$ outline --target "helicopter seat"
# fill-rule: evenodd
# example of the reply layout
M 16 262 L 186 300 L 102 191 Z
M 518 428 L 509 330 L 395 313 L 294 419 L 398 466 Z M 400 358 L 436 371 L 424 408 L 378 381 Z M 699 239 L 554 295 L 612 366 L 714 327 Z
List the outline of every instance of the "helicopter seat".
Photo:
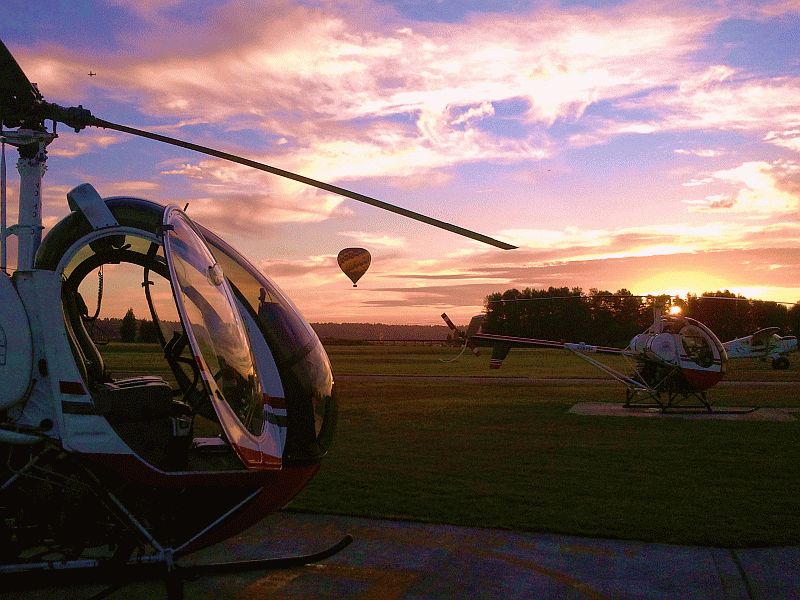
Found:
M 192 429 L 192 408 L 173 398 L 170 386 L 164 381 L 143 380 L 135 384 L 121 386 L 114 383 L 101 383 L 94 388 L 93 398 L 97 413 L 105 418 L 131 449 L 144 460 L 157 468 L 169 471 L 176 470 L 185 470 Z
M 62 296 L 66 328 L 77 364 L 88 383 L 103 382 L 112 380 L 107 372 L 103 359 L 86 328 L 83 319 L 84 315 L 88 315 L 88 310 L 80 293 L 76 290 L 69 290 L 65 285 Z
M 173 398 L 171 387 L 164 381 L 145 380 L 139 382 L 121 386 L 114 383 L 103 383 L 95 386 L 95 404 L 99 413 L 107 418 L 112 424 L 119 423 L 158 419 L 166 417 L 178 417 L 191 414 L 192 410 L 189 406 Z
M 107 372 L 101 356 L 84 326 L 81 316 L 81 305 L 85 306 L 77 291 L 63 290 L 63 305 L 65 328 L 75 360 L 81 375 L 91 393 L 96 414 L 105 417 L 119 435 L 137 455 L 158 468 L 168 470 L 180 470 L 185 468 L 188 444 L 191 440 L 191 407 L 173 398 L 173 391 L 168 383 L 158 376 L 143 376 L 114 381 Z
M 113 379 L 107 369 L 102 356 L 85 326 L 84 320 L 88 315 L 88 309 L 80 293 L 76 290 L 65 290 L 63 296 L 64 307 L 68 332 L 76 361 L 85 368 L 85 375 L 90 384 L 105 383 L 112 383 L 119 387 L 134 387 L 149 383 L 165 383 L 162 377 L 149 375 L 118 379 Z

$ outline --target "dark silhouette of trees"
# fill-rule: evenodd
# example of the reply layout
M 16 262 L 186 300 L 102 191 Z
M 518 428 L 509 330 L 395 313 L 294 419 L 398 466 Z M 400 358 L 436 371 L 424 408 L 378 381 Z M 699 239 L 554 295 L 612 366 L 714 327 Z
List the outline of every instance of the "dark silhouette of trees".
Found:
M 625 347 L 633 336 L 643 331 L 654 321 L 654 306 L 663 307 L 671 298 L 667 295 L 641 297 L 623 288 L 613 293 L 593 288 L 585 295 L 581 288 L 551 287 L 547 289 L 511 289 L 486 296 L 486 316 L 484 331 L 497 334 L 569 342 L 581 342 L 618 347 Z M 777 326 L 786 334 L 800 332 L 800 306 L 795 305 L 790 308 L 780 303 L 748 299 L 725 290 L 705 293 L 700 296 L 690 295 L 685 299 L 671 299 L 672 303 L 681 306 L 684 315 L 697 319 L 711 328 L 722 341 L 748 335 L 763 327 Z
M 588 326 L 591 320 L 589 308 L 582 300 L 582 292 L 580 288 L 557 288 L 551 287 L 545 290 L 527 288 L 521 292 L 515 289 L 489 295 L 486 300 L 487 312 L 485 330 L 498 334 L 570 341 Z
M 796 335 L 800 336 L 800 304 L 796 304 L 790 307 L 787 315 L 788 329 Z
M 726 291 L 706 292 L 699 296 L 688 295 L 685 314 L 702 322 L 712 329 L 720 340 L 725 341 L 751 334 L 757 330 L 766 327 L 779 327 L 784 334 L 791 332 L 798 334 L 797 322 L 792 325 L 790 318 L 790 311 L 786 305 L 770 301 L 752 300 L 725 290 Z M 793 305 L 792 310 L 796 309 L 798 305 Z
M 137 328 L 137 321 L 132 308 L 129 308 L 122 320 L 120 327 L 120 337 L 122 342 L 133 342 L 136 340 Z
M 144 319 L 139 322 L 138 336 L 137 341 L 144 343 L 155 343 L 159 342 L 159 339 L 157 326 L 153 321 Z

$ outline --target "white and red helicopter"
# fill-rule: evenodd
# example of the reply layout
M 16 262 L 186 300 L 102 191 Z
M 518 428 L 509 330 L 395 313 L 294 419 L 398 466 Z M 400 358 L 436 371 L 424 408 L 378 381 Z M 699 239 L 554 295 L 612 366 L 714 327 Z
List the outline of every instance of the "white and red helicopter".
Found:
M 696 320 L 679 314 L 664 314 L 663 309 L 654 307 L 654 322 L 643 332 L 634 336 L 624 349 L 580 343 L 568 343 L 548 340 L 500 335 L 482 331 L 485 314 L 473 316 L 465 332 L 460 331 L 445 313 L 441 316 L 457 337 L 463 340 L 462 354 L 467 347 L 477 354 L 479 345 L 488 343 L 492 348 L 490 368 L 498 369 L 513 347 L 539 347 L 565 349 L 618 381 L 626 387 L 626 406 L 653 406 L 662 410 L 675 409 L 687 400 L 696 399 L 704 410 L 712 410 L 706 392 L 723 379 L 730 356 L 726 348 L 732 348 L 735 358 L 764 356 L 764 348 L 751 341 L 765 335 L 775 335 L 774 328 L 765 329 L 746 338 L 739 338 L 724 345 L 709 327 Z M 622 356 L 630 361 L 631 371 L 624 373 L 595 357 L 599 354 Z M 796 350 L 796 338 L 779 338 L 781 350 L 788 351 Z
M 505 249 L 514 247 L 472 231 L 326 183 L 217 150 L 98 119 L 82 106 L 67 108 L 47 102 L 0 41 L 0 139 L 19 151 L 19 223 L 6 227 L 4 159 L 0 285 L 0 577 L 4 588 L 21 579 L 23 585 L 73 578 L 117 581 L 141 577 L 164 576 L 171 597 L 182 596 L 182 578 L 203 573 L 291 566 L 321 560 L 348 545 L 350 537 L 315 555 L 187 567 L 180 564 L 181 557 L 236 533 L 284 506 L 314 477 L 334 438 L 337 412 L 336 389 L 328 357 L 312 328 L 277 286 L 223 239 L 190 219 L 183 210 L 134 197 L 103 198 L 90 184 L 81 184 L 66 195 L 71 212 L 42 238 L 41 189 L 48 145 L 56 139 L 57 121 L 77 131 L 89 126 L 107 128 L 160 141 L 276 174 Z M 158 328 L 167 378 L 155 374 L 121 379 L 110 373 L 86 327 L 91 318 L 78 288 L 88 275 L 107 265 L 134 265 L 153 323 L 164 325 L 158 314 L 177 315 L 181 324 L 177 334 Z M 18 244 L 16 271 L 8 276 L 6 241 L 13 234 Z M 156 285 L 170 292 L 154 295 Z

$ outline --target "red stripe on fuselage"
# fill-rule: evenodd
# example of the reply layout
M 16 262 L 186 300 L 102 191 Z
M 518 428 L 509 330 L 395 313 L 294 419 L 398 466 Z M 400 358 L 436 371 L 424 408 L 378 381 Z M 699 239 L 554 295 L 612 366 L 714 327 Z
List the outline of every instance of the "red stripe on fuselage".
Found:
M 86 393 L 83 384 L 79 382 L 67 381 L 59 381 L 59 390 L 62 394 L 77 395 L 85 395 Z
M 691 391 L 702 391 L 711 388 L 724 378 L 724 372 L 709 370 L 700 370 L 683 368 L 681 371 Z
M 285 398 L 277 397 L 272 397 L 266 394 L 263 394 L 263 403 L 275 409 L 287 409 L 287 403 Z

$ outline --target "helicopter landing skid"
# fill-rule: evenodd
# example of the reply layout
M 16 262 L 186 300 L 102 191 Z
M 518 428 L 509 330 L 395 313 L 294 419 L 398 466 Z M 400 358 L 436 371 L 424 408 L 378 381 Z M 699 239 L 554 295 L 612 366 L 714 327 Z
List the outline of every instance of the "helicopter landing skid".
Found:
M 206 576 L 214 576 L 251 571 L 266 571 L 296 568 L 316 563 L 331 557 L 347 547 L 354 540 L 348 533 L 337 543 L 321 551 L 303 555 L 247 560 L 181 565 L 169 552 L 139 557 L 135 560 L 121 563 L 114 560 L 72 560 L 0 565 L 0 572 L 6 589 L 26 589 L 45 586 L 58 586 L 66 584 L 112 584 L 108 588 L 92 596 L 90 600 L 99 600 L 107 597 L 131 583 L 162 579 L 166 585 L 167 597 L 171 600 L 183 600 L 183 582 Z
M 637 393 L 626 390 L 626 401 L 623 407 L 627 409 L 658 409 L 662 414 L 681 415 L 703 414 L 726 415 L 743 415 L 752 413 L 758 410 L 758 407 L 729 408 L 714 408 L 708 400 L 705 392 L 693 392 L 685 394 L 674 392 L 669 393 L 667 402 L 662 401 L 661 396 L 655 391 L 647 395 L 653 402 L 641 401 L 636 400 Z M 693 405 L 681 404 L 691 396 L 699 402 Z
M 668 392 L 666 401 L 664 401 L 659 390 L 651 388 L 644 390 L 627 388 L 626 393 L 626 400 L 623 406 L 628 409 L 640 408 L 645 409 L 653 408 L 665 413 L 675 414 L 682 413 L 687 414 L 701 412 L 710 413 L 714 411 L 705 391 L 697 392 Z M 693 405 L 682 404 L 691 398 L 698 402 Z M 647 399 L 643 401 L 638 401 L 637 397 L 643 394 L 647 395 Z

